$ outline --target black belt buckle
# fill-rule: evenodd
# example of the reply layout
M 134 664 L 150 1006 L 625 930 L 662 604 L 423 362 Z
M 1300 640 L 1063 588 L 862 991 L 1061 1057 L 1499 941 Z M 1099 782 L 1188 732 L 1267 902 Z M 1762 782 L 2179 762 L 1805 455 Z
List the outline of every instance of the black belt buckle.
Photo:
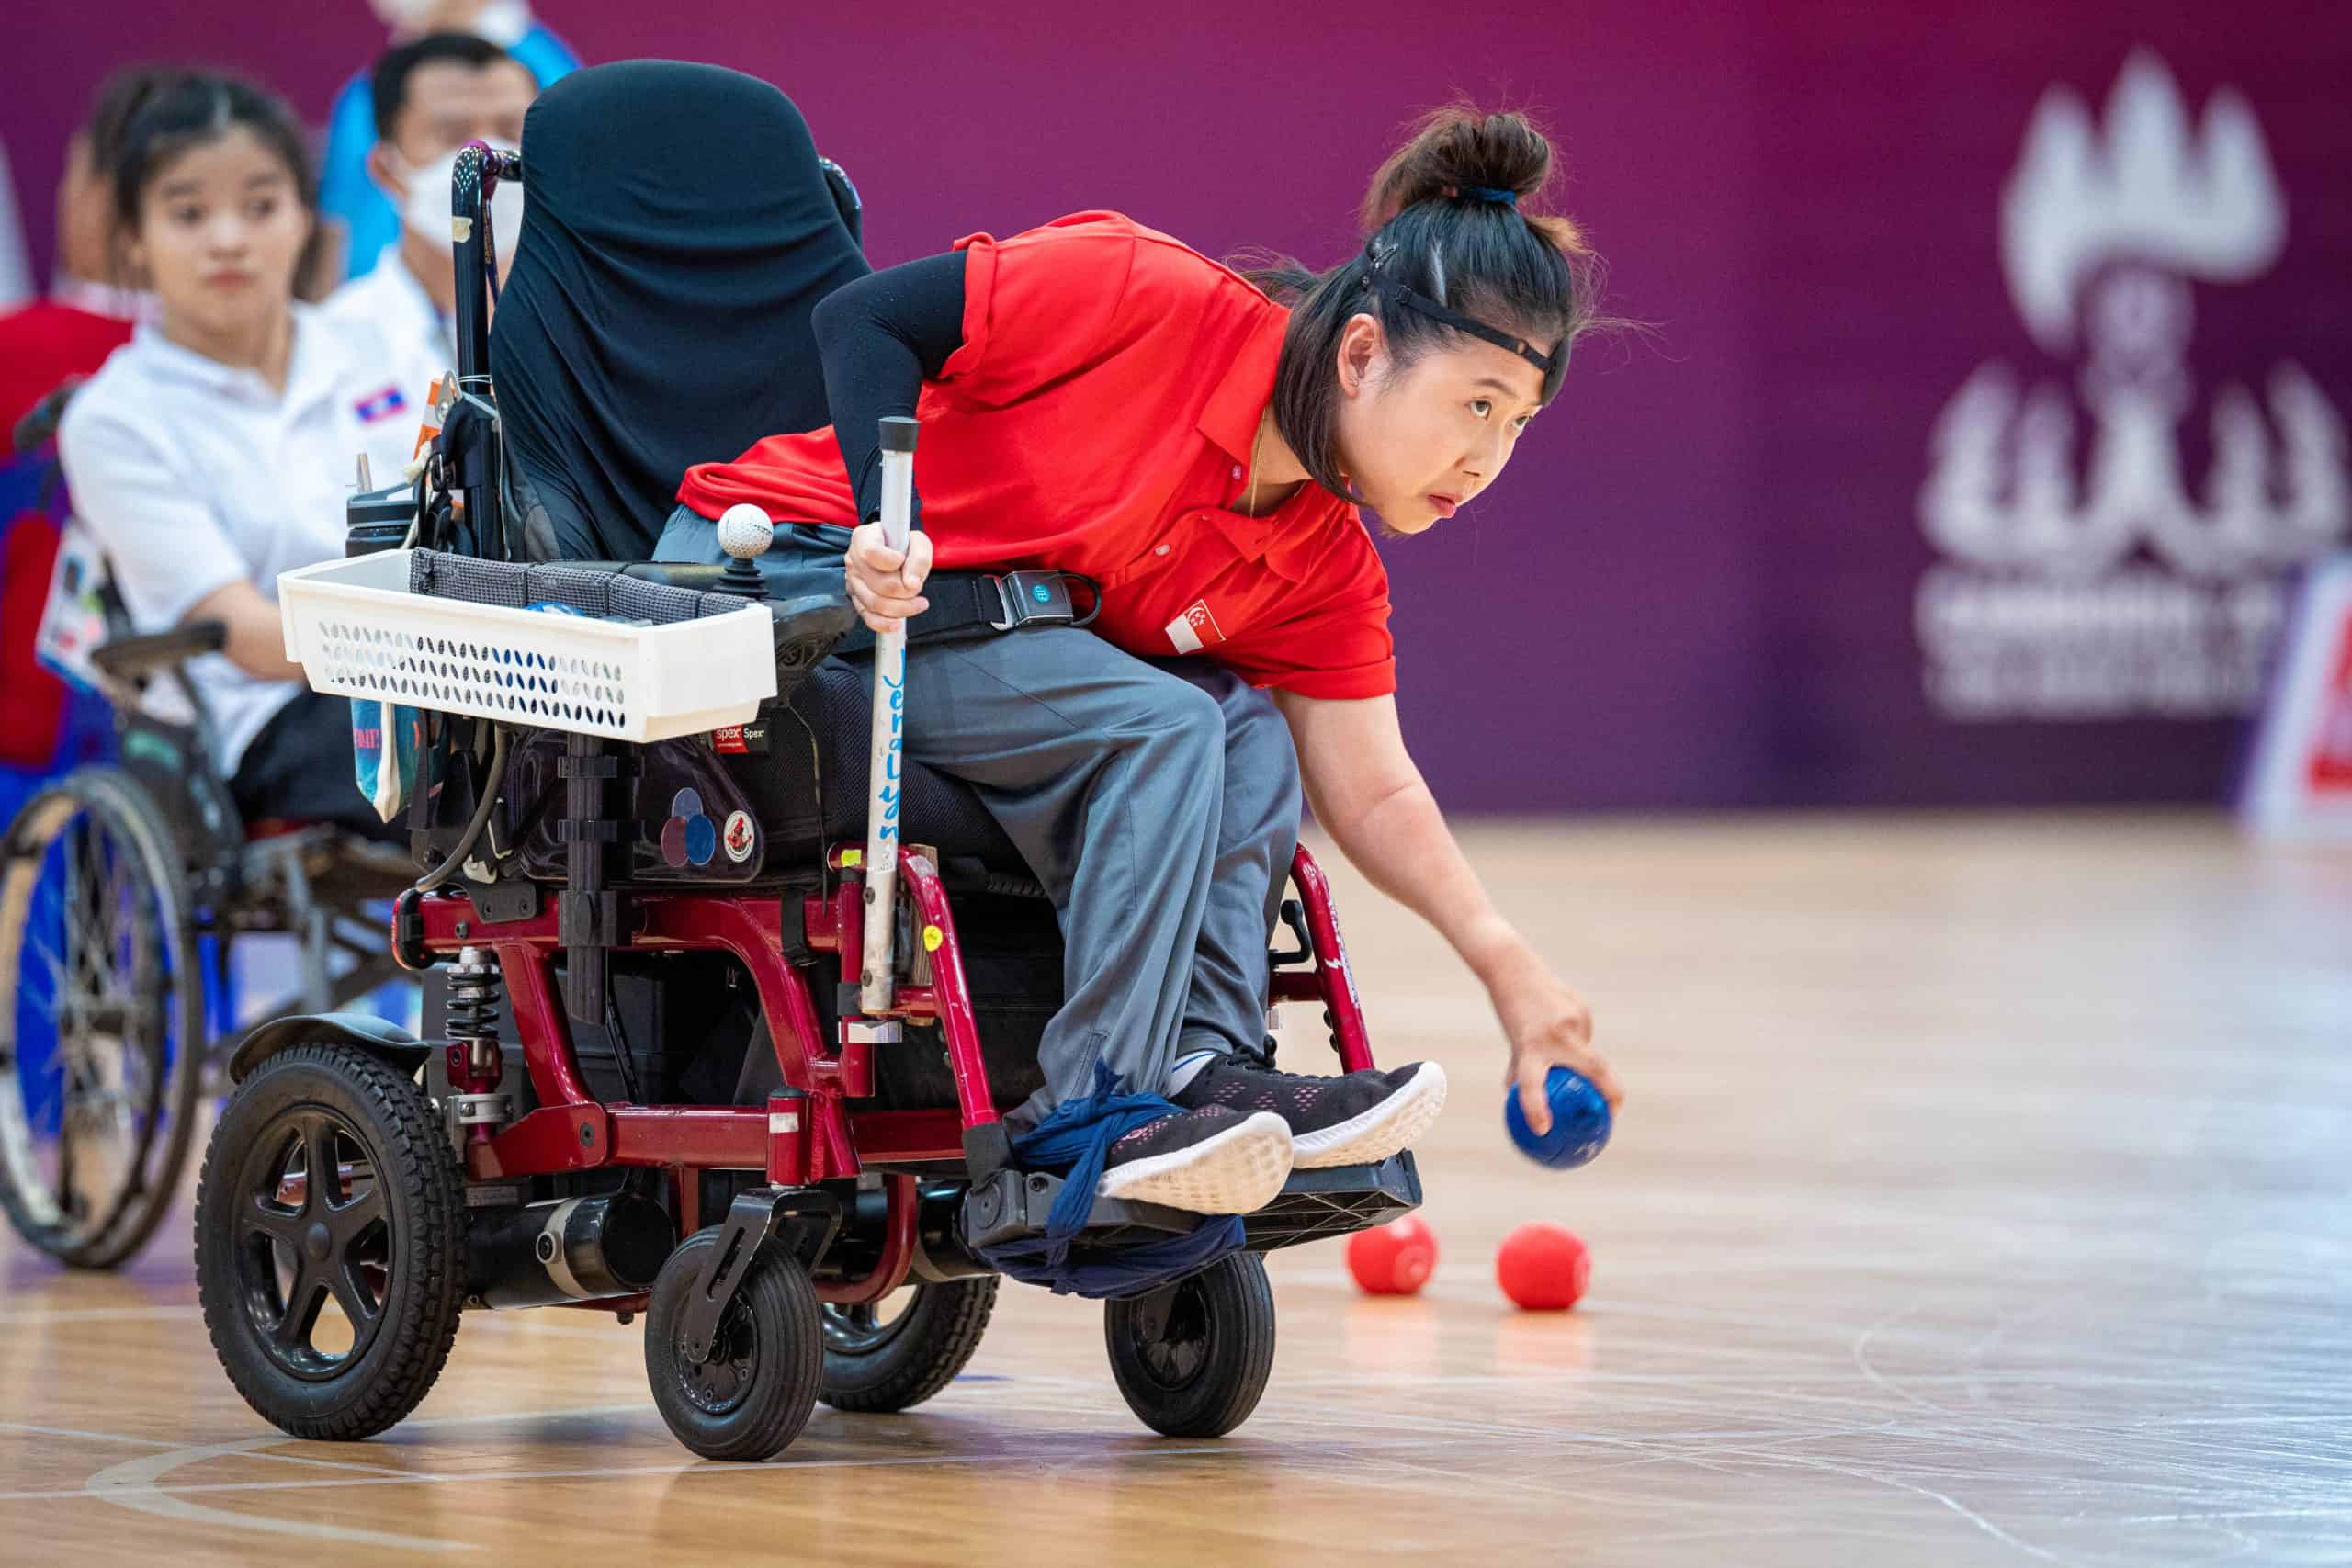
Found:
M 1051 570 L 1021 570 L 988 576 L 987 581 L 996 588 L 1002 610 L 1002 619 L 990 623 L 991 629 L 1003 633 L 1032 623 L 1069 624 L 1076 619 L 1065 574 Z

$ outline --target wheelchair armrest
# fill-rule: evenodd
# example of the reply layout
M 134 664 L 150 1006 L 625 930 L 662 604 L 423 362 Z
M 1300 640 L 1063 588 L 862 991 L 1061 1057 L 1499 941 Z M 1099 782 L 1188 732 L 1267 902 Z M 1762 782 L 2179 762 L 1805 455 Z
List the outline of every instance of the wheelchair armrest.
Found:
M 774 621 L 774 645 L 779 701 L 786 701 L 810 671 L 826 657 L 858 623 L 854 610 L 837 593 L 764 601 Z M 699 592 L 718 592 L 726 568 L 718 564 L 566 560 L 557 563 L 568 570 L 601 573 Z
M 786 702 L 813 669 L 827 657 L 858 622 L 854 609 L 844 600 L 835 595 L 812 595 L 767 604 L 774 622 L 774 643 L 779 702 Z
M 554 563 L 571 570 L 611 575 L 701 592 L 717 591 L 725 568 L 721 565 L 677 562 L 563 560 Z
M 225 623 L 213 619 L 187 624 L 165 632 L 114 637 L 92 649 L 89 657 L 93 665 L 103 673 L 115 679 L 130 681 L 206 653 L 220 652 L 225 648 L 228 635 Z

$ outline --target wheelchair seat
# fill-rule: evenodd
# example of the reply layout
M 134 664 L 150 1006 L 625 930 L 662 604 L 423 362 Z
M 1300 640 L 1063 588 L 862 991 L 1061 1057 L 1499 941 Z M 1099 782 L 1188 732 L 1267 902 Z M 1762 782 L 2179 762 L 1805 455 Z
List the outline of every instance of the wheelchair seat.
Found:
M 831 845 L 862 843 L 866 833 L 870 673 L 844 660 L 824 658 L 781 700 L 763 704 L 756 719 L 741 728 L 637 747 L 626 814 L 638 824 L 628 879 L 639 885 L 714 889 L 821 865 Z M 905 843 L 933 846 L 958 882 L 1001 892 L 1035 892 L 1032 873 L 971 786 L 908 759 L 902 762 L 901 835 Z M 517 844 L 525 876 L 551 885 L 565 881 L 566 863 L 559 821 L 565 736 L 541 729 L 514 752 L 503 788 L 507 840 Z M 740 811 L 758 826 L 764 841 L 757 854 L 685 853 L 684 818 L 703 818 L 719 830 Z M 681 821 L 675 842 L 667 832 L 673 819 Z
M 869 765 L 870 671 L 843 660 L 830 659 L 814 671 L 789 705 L 794 715 L 810 727 L 823 766 L 821 829 L 813 803 L 799 846 L 863 840 L 865 829 Z M 903 760 L 902 835 L 907 842 L 932 844 L 945 857 L 975 858 L 994 874 L 1027 878 L 1027 866 L 971 785 L 908 758 Z

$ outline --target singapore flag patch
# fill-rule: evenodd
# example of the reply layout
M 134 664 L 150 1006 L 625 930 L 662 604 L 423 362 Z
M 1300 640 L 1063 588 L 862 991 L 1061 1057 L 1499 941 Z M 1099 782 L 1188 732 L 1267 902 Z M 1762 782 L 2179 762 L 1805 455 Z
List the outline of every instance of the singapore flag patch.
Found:
M 1204 647 L 1221 643 L 1227 638 L 1204 600 L 1197 600 L 1181 615 L 1170 623 L 1165 629 L 1177 654 L 1199 653 Z

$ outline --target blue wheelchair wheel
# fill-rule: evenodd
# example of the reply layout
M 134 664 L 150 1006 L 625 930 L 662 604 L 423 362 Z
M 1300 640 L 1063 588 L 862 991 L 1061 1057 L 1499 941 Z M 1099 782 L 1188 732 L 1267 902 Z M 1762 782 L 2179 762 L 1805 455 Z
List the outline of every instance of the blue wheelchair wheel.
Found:
M 0 1207 L 28 1243 L 74 1268 L 108 1269 L 122 1263 L 146 1242 L 174 1199 L 196 1118 L 203 1061 L 203 986 L 181 855 L 151 796 L 120 771 L 99 766 L 77 772 L 34 795 L 15 817 L 0 853 Z

